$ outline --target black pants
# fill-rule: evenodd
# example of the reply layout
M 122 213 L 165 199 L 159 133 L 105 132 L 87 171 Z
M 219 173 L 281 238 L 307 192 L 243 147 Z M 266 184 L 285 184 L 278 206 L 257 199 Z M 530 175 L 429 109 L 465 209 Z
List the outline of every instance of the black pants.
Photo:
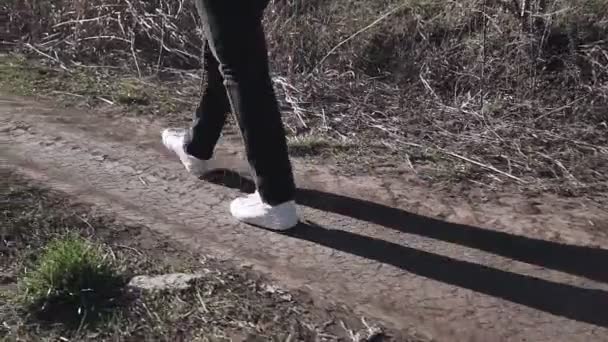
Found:
M 280 111 L 269 74 L 269 65 L 265 34 L 262 23 L 263 12 L 270 0 L 195 0 L 200 16 L 206 38 L 203 61 L 205 72 L 202 99 L 197 111 L 185 146 L 187 153 L 201 159 L 210 159 L 225 122 L 227 113 L 231 111 L 236 114 L 246 148 L 247 157 L 258 189 L 264 201 L 270 204 L 278 204 L 294 199 L 295 187 L 291 164 L 289 160 L 285 133 Z

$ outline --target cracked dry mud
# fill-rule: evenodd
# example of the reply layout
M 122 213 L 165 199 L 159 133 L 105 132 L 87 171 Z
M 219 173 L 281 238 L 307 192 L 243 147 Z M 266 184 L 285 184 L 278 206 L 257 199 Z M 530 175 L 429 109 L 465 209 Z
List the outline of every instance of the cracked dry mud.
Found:
M 292 232 L 282 235 L 238 224 L 229 217 L 226 203 L 241 191 L 252 187 L 242 176 L 246 170 L 238 138 L 230 136 L 224 138 L 218 152 L 217 168 L 221 170 L 203 181 L 187 175 L 173 157 L 164 152 L 159 140 L 160 124 L 140 119 L 107 116 L 90 111 L 57 109 L 48 104 L 0 94 L 0 161 L 7 166 L 98 207 L 112 212 L 126 221 L 145 225 L 192 248 L 252 267 L 290 288 L 310 292 L 318 303 L 346 303 L 365 316 L 381 320 L 390 327 L 400 330 L 414 329 L 437 340 L 458 341 L 608 341 L 608 212 L 596 204 L 581 199 L 567 200 L 547 195 L 532 199 L 509 193 L 496 194 L 497 200 L 475 204 L 442 195 L 416 181 L 415 176 L 404 174 L 401 179 L 378 179 L 370 177 L 340 177 L 324 167 L 295 163 L 299 186 L 298 201 L 304 222 Z

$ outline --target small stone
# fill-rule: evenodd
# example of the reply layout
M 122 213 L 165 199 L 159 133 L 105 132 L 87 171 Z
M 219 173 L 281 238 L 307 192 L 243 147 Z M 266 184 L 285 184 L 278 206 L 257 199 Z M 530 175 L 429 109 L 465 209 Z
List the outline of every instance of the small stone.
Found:
M 130 288 L 149 291 L 168 291 L 185 290 L 191 288 L 195 280 L 202 278 L 202 275 L 178 273 L 169 274 L 154 276 L 143 275 L 132 278 L 128 285 Z

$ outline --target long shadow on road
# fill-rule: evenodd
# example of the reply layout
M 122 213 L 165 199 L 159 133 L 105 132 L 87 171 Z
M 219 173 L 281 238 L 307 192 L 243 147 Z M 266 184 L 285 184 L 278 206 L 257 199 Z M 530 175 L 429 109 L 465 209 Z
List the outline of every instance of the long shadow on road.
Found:
M 385 241 L 340 230 L 329 229 L 308 223 L 304 223 L 287 235 L 390 265 L 421 276 L 507 300 L 556 315 L 608 328 L 608 317 L 605 310 L 608 305 L 608 292 L 582 288 L 518 274 L 422 251 Z
M 583 322 L 608 327 L 608 316 L 604 313 L 608 305 L 608 292 L 582 288 L 518 274 L 418 250 L 382 240 L 356 234 L 342 230 L 337 230 L 302 222 L 299 228 L 287 234 L 291 236 L 355 255 L 398 267 L 412 273 L 449 284 L 472 290 L 557 315 Z M 298 204 L 376 224 L 405 233 L 414 234 L 473 248 L 520 261 L 608 283 L 608 251 L 603 249 L 568 245 L 536 239 L 475 227 L 450 223 L 417 215 L 398 209 L 367 201 L 315 190 L 299 189 L 297 195 Z M 214 183 L 249 192 L 255 189 L 252 182 L 231 171 L 219 170 L 204 178 Z

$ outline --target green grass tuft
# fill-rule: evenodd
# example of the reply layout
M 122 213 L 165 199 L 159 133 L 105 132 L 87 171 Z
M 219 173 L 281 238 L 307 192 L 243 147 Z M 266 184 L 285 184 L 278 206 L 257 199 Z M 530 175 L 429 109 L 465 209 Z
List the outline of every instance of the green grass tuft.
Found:
M 123 79 L 119 84 L 118 90 L 116 96 L 119 103 L 127 105 L 148 105 L 150 102 L 150 97 L 144 84 L 136 79 Z
M 29 68 L 26 61 L 22 56 L 14 55 L 0 55 L 0 90 L 5 90 L 18 95 L 23 95 L 27 96 L 35 94 L 35 83 L 42 77 L 44 77 L 39 71 L 33 68 Z
M 99 247 L 77 236 L 68 236 L 49 243 L 33 268 L 26 273 L 22 281 L 23 299 L 28 308 L 45 318 L 58 319 L 69 321 L 68 317 L 81 321 L 99 316 L 100 311 L 109 306 L 120 292 L 123 282 L 111 264 L 104 256 Z

